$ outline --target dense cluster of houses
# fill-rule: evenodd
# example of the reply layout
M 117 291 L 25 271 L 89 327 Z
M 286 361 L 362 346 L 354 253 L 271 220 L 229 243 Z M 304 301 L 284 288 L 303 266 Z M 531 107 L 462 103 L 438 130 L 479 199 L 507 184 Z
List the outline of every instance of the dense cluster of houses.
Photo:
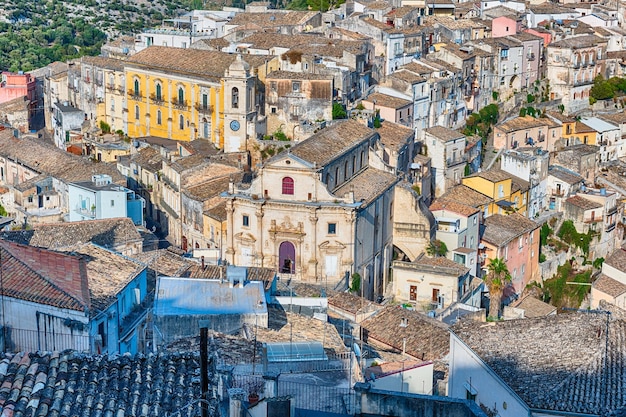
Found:
M 623 79 L 626 8 L 619 2 L 548 2 L 505 0 L 474 3 L 352 0 L 326 12 L 280 10 L 261 2 L 215 11 L 196 10 L 136 35 L 112 40 L 102 47 L 102 55 L 53 64 L 27 74 L 3 73 L 0 85 L 0 204 L 7 216 L 0 218 L 0 348 L 0 407 L 10 415 L 68 415 L 80 407 L 84 415 L 169 415 L 204 411 L 217 417 L 228 407 L 231 416 L 298 415 L 299 409 L 323 415 L 392 415 L 437 409 L 446 415 L 493 416 L 545 415 L 590 416 L 622 415 L 626 409 L 622 341 L 626 335 L 626 252 L 623 248 L 626 187 L 626 101 L 619 96 L 597 98 L 598 84 L 612 78 L 616 87 Z M 589 290 L 580 311 L 564 312 L 534 296 L 532 286 L 540 287 L 565 264 L 590 273 L 591 282 L 577 283 Z M 502 287 L 503 315 L 487 319 L 486 307 L 493 302 L 491 261 L 505 264 L 510 279 Z M 554 234 L 566 221 L 582 241 L 566 244 Z M 94 392 L 96 375 L 112 388 L 107 398 Z M 211 353 L 207 370 L 204 358 L 181 351 L 208 349 Z M 300 380 L 299 373 L 317 379 L 316 389 Z M 62 390 L 66 380 L 79 388 Z M 553 232 L 547 246 L 545 228 Z

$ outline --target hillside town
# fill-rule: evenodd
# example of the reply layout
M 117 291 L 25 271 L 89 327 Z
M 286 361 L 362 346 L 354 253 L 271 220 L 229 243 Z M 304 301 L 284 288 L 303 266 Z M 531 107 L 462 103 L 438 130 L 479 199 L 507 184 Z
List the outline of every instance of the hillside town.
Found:
M 114 417 L 435 416 L 492 417 L 545 416 L 616 417 L 626 415 L 626 303 L 626 3 L 621 1 L 453 0 L 351 0 L 291 11 L 263 1 L 212 10 L 195 9 L 132 35 L 109 36 L 97 56 L 86 56 L 32 70 L 0 73 L 0 417 Z

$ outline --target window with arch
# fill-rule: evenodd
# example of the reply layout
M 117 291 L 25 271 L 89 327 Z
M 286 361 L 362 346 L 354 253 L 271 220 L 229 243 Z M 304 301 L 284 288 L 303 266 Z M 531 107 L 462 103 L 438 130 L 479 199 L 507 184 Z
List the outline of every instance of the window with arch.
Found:
M 157 110 L 157 125 L 161 125 L 162 123 L 162 115 L 161 110 Z
M 179 87 L 178 92 L 178 102 L 182 104 L 184 101 L 184 89 L 181 87 Z
M 139 95 L 140 88 L 139 87 L 139 81 L 140 80 L 136 79 L 134 81 L 134 95 Z
M 361 151 L 360 159 L 360 163 L 359 168 L 360 170 L 364 165 L 364 151 Z
M 234 108 L 238 108 L 239 106 L 239 91 L 237 87 L 233 87 L 231 91 L 231 107 Z
M 338 186 L 339 182 L 339 167 L 336 167 L 335 170 L 335 187 Z
M 139 119 L 139 115 L 140 109 L 139 111 L 139 106 L 136 105 L 135 108 L 135 119 Z
M 156 93 L 155 91 L 156 100 L 161 101 L 162 99 L 162 87 L 160 83 L 157 83 L 155 89 Z
M 184 129 L 184 117 L 185 116 L 181 115 L 179 117 L 179 129 L 182 130 Z
M 347 181 L 349 176 L 348 167 L 348 161 L 345 161 L 344 166 L 344 181 Z
M 290 177 L 284 177 L 282 180 L 282 194 L 285 195 L 293 195 L 294 193 L 294 180 Z

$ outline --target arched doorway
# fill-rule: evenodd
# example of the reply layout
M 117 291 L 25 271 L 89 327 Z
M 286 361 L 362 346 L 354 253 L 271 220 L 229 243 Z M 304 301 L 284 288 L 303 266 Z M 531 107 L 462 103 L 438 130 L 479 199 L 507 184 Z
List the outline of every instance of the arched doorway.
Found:
M 279 265 L 278 265 L 280 273 L 287 273 L 291 274 L 295 273 L 295 246 L 291 242 L 285 241 L 280 244 L 279 249 Z

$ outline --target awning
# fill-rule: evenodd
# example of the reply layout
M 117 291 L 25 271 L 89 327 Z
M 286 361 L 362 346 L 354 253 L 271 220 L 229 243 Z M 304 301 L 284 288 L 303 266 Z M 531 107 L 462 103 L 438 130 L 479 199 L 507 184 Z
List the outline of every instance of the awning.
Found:
M 510 208 L 514 206 L 516 204 L 505 200 L 501 200 L 495 203 L 500 207 L 509 208 Z

